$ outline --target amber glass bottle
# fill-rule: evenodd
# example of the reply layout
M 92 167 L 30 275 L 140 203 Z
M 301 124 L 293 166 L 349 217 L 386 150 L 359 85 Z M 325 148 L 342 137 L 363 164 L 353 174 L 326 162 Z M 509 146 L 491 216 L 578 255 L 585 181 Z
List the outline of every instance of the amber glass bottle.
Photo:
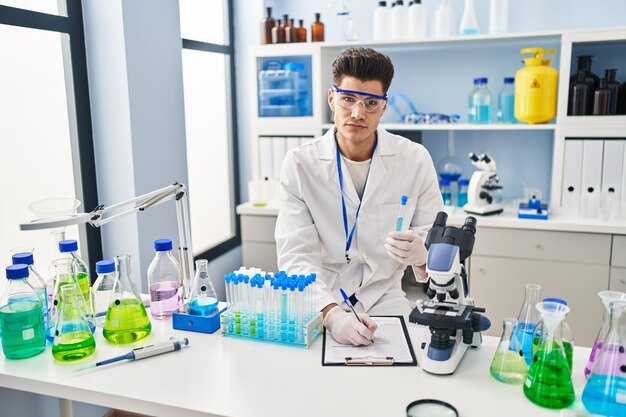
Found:
M 290 19 L 290 23 L 288 27 L 286 29 L 286 42 L 289 43 L 293 43 L 298 42 L 298 28 L 295 26 L 294 19 Z
M 324 25 L 320 20 L 320 13 L 316 13 L 315 16 L 315 22 L 312 23 L 311 28 L 311 41 L 314 42 L 320 42 L 324 41 Z
M 271 31 L 272 35 L 272 43 L 285 43 L 285 33 L 284 29 L 281 24 L 281 20 L 279 19 L 278 19 L 275 24 Z
M 275 21 L 271 15 L 272 8 L 267 6 L 266 10 L 266 14 L 265 18 L 261 20 L 260 25 L 260 38 L 261 44 L 272 44 L 272 29 L 275 25 Z
M 306 42 L 307 40 L 307 30 L 303 25 L 303 19 L 300 19 L 299 21 L 298 34 L 298 42 Z

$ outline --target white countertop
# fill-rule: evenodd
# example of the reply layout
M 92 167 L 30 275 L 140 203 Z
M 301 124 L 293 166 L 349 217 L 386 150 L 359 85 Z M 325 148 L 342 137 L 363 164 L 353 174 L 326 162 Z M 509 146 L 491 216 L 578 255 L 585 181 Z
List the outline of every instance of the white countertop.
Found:
M 582 218 L 576 215 L 560 212 L 552 212 L 547 220 L 522 219 L 517 218 L 517 209 L 512 205 L 507 205 L 503 213 L 486 216 L 474 215 L 478 221 L 478 227 L 490 227 L 535 230 L 541 230 L 571 232 L 598 233 L 626 235 L 626 219 L 609 222 L 598 219 Z M 278 206 L 274 203 L 259 207 L 253 206 L 249 201 L 237 206 L 236 210 L 237 214 L 244 215 L 267 216 L 278 216 Z M 455 225 L 461 225 L 468 214 L 458 207 L 445 206 L 444 210 L 449 214 L 449 223 Z
M 211 335 L 171 330 L 171 322 L 153 320 L 153 333 L 141 345 L 165 340 L 171 335 L 189 337 L 191 346 L 181 351 L 134 362 L 120 363 L 77 373 L 73 371 L 90 363 L 128 352 L 129 348 L 113 346 L 104 341 L 98 328 L 96 353 L 80 363 L 61 364 L 53 360 L 49 345 L 44 353 L 30 359 L 11 361 L 0 355 L 0 386 L 158 416 L 294 417 L 337 416 L 381 417 L 404 416 L 407 405 L 416 399 L 433 398 L 449 402 L 457 408 L 462 417 L 500 417 L 504 414 L 519 416 L 558 416 L 560 412 L 538 407 L 525 398 L 521 387 L 499 383 L 491 377 L 488 370 L 499 339 L 486 336 L 482 348 L 468 351 L 453 376 L 436 376 L 425 373 L 418 367 L 321 367 L 321 337 L 308 349 L 224 337 L 217 333 Z M 574 367 L 573 378 L 577 399 L 573 407 L 582 410 L 580 399 L 584 385 L 583 369 L 590 350 L 576 347 L 574 353 Z M 419 345 L 421 329 L 410 324 L 409 331 L 415 349 Z

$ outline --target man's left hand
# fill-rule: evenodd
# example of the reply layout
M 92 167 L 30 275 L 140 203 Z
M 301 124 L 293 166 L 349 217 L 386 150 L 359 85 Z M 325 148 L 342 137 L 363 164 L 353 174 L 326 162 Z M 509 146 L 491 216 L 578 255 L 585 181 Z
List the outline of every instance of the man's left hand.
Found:
M 409 230 L 405 232 L 390 232 L 386 240 L 385 248 L 386 248 L 389 256 L 398 262 L 405 265 L 413 265 L 420 266 L 425 264 L 427 260 L 427 250 L 421 237 L 414 230 Z

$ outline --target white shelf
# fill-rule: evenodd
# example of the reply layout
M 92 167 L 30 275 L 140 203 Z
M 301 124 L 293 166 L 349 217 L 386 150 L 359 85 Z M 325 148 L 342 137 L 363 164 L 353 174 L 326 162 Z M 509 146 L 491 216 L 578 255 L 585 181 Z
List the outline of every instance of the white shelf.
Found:
M 535 125 L 521 124 L 470 124 L 466 123 L 450 124 L 406 124 L 399 123 L 395 124 L 380 124 L 386 131 L 483 131 L 487 130 L 492 131 L 518 131 L 522 130 L 543 131 L 554 131 L 556 124 L 539 124 Z M 329 129 L 335 126 L 331 123 L 322 124 L 322 129 Z

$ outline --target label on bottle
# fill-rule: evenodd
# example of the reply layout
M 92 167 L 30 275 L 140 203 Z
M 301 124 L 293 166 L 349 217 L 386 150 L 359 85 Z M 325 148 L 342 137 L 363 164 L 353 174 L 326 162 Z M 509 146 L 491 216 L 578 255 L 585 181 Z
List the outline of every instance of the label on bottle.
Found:
M 23 340 L 30 340 L 34 338 L 35 333 L 33 328 L 29 328 L 22 331 L 22 336 Z
M 618 391 L 615 398 L 617 403 L 626 404 L 626 392 L 622 392 L 618 390 Z

